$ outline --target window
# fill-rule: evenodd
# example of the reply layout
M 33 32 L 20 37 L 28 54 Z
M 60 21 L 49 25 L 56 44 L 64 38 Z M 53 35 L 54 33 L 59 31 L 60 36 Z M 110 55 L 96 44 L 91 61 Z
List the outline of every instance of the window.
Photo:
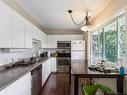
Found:
M 98 30 L 96 33 L 95 31 L 92 35 L 92 44 L 93 42 L 92 47 L 92 53 L 93 57 L 97 57 L 98 59 L 98 51 L 99 53 L 98 46 Z
M 99 39 L 98 43 L 99 51 L 99 59 L 103 59 L 103 39 L 104 41 L 103 37 L 103 33 L 101 28 L 98 32 L 99 34 Z
M 93 61 L 98 60 L 99 54 L 98 40 L 99 37 L 98 32 L 98 31 L 94 32 L 93 32 L 91 37 L 92 39 L 91 38 L 92 42 L 92 48 L 91 48 L 92 50 L 91 55 L 93 56 L 91 56 L 93 60 Z
M 115 20 L 111 23 L 96 31 L 91 34 L 92 39 L 91 40 L 91 52 L 92 62 L 98 59 L 103 59 L 111 63 L 124 62 L 125 58 L 125 37 L 126 39 L 125 34 L 125 16 L 121 15 L 123 16 L 120 16 Z
M 115 63 L 117 60 L 116 61 L 117 57 L 117 43 L 118 45 L 117 40 L 117 22 L 116 21 L 104 27 L 104 49 L 103 47 L 104 51 L 103 55 L 105 60 Z
M 125 45 L 126 47 L 125 43 L 125 39 L 126 41 L 125 36 L 125 16 L 123 17 L 118 18 L 118 61 L 121 63 L 123 63 L 125 59 Z

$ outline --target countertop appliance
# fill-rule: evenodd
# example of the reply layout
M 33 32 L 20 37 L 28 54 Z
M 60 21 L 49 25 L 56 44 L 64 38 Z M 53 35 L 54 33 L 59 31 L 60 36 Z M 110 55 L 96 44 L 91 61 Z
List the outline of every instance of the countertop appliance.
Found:
M 42 65 L 39 65 L 39 66 L 35 68 L 35 69 L 31 71 L 31 84 L 32 88 L 31 91 L 32 95 L 39 95 L 42 87 Z
M 71 59 L 84 59 L 85 57 L 85 41 L 83 40 L 74 40 L 72 41 L 71 42 Z

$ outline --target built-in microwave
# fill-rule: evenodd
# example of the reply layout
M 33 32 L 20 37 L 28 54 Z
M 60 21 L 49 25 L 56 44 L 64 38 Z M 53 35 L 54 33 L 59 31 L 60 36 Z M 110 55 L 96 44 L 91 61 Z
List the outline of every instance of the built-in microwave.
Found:
M 57 41 L 57 48 L 66 49 L 64 48 L 70 49 L 71 47 L 71 41 Z

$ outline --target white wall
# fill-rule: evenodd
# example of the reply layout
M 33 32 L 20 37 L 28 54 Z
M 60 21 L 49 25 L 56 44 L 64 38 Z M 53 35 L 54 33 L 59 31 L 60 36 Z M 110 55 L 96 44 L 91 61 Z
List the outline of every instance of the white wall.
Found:
M 102 24 L 106 22 L 111 19 L 113 18 L 111 17 L 113 17 L 126 8 L 127 4 L 127 0 L 112 0 L 107 7 L 98 14 L 93 20 L 94 21 L 92 21 L 95 26 Z
M 27 50 L 23 52 L 9 52 L 11 53 L 7 52 L 9 53 L 4 53 L 0 52 L 0 65 L 4 65 L 10 63 L 12 58 L 14 58 L 15 61 L 19 59 L 20 58 L 27 58 L 32 56 L 32 50 Z

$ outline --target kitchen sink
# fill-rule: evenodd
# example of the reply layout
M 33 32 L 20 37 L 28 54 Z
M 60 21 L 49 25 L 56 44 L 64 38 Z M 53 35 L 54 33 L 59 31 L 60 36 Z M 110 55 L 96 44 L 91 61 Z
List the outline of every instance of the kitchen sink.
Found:
M 34 62 L 27 62 L 22 61 L 18 62 L 15 62 L 15 64 L 9 64 L 5 66 L 5 69 L 7 69 L 11 68 L 24 66 L 28 66 L 32 64 L 34 64 Z

